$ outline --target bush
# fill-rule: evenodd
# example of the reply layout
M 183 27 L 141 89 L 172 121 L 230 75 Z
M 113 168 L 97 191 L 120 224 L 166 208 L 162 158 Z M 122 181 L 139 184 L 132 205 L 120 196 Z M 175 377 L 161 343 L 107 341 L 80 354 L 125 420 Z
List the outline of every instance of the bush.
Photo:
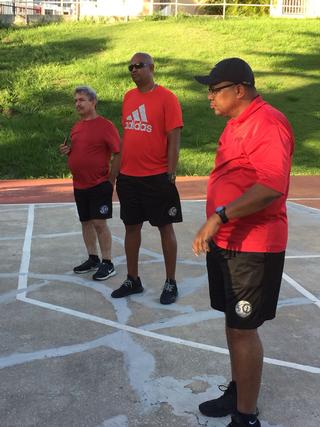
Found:
M 227 0 L 227 4 L 233 4 L 232 6 L 228 5 L 226 7 L 226 16 L 262 16 L 269 15 L 269 7 L 265 6 L 264 7 L 254 6 L 237 6 L 240 4 L 265 4 L 267 0 Z M 201 15 L 223 15 L 223 6 L 216 5 L 220 3 L 224 0 L 201 0 L 201 3 L 203 3 L 203 6 L 198 6 L 197 13 Z

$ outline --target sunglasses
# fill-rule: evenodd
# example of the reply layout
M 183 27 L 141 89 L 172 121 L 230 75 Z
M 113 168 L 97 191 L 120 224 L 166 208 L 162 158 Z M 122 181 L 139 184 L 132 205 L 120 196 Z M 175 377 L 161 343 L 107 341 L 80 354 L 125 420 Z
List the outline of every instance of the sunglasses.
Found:
M 129 71 L 132 72 L 134 68 L 137 69 L 141 69 L 147 66 L 148 64 L 142 62 L 138 62 L 140 63 L 130 64 L 128 67 Z
M 220 87 L 214 88 L 213 86 L 209 86 L 208 90 L 210 94 L 215 95 L 221 91 L 222 89 L 230 87 L 236 85 L 236 83 L 231 83 Z

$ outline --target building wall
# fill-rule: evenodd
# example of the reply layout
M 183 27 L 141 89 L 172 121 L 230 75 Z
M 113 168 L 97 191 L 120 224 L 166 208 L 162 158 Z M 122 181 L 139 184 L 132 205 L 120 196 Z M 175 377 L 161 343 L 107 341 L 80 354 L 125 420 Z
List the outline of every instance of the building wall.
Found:
M 274 17 L 284 17 L 282 16 L 291 17 L 320 17 L 320 0 L 304 0 L 304 12 L 299 13 L 299 8 L 300 0 L 274 0 L 271 8 L 270 9 L 270 15 Z M 287 8 L 287 14 L 282 12 Z M 291 8 L 292 12 L 288 12 Z

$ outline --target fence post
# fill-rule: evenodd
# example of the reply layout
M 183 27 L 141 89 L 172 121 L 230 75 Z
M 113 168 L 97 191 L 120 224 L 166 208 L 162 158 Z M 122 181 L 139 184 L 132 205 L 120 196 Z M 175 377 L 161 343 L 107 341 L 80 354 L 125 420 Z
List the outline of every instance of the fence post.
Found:
M 225 19 L 226 13 L 226 0 L 224 0 L 223 7 L 223 19 Z
M 81 0 L 76 0 L 76 20 L 79 21 L 80 17 L 80 6 Z
M 175 17 L 177 17 L 178 11 L 178 0 L 175 0 Z
M 153 15 L 153 11 L 154 9 L 153 5 L 154 7 L 153 2 L 154 4 L 153 0 L 150 0 L 149 3 L 149 15 Z

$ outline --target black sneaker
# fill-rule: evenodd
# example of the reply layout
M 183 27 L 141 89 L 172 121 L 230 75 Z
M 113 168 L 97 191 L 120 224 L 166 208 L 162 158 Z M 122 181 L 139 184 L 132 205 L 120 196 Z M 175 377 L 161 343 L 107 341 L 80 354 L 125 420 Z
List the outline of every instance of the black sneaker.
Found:
M 240 415 L 241 414 L 235 413 L 237 414 L 232 415 L 231 419 L 231 423 L 229 423 L 227 427 L 261 427 L 261 424 L 257 417 L 256 419 L 251 421 L 245 422 Z
M 231 381 L 228 386 L 222 385 L 217 386 L 219 389 L 224 392 L 219 398 L 204 402 L 199 405 L 200 412 L 206 416 L 211 417 L 222 417 L 233 414 L 236 410 L 237 406 L 237 398 L 236 383 L 233 381 Z
M 135 280 L 130 276 L 128 274 L 127 278 L 120 287 L 111 293 L 111 297 L 114 298 L 120 298 L 125 297 L 129 295 L 138 293 L 142 293 L 144 289 L 142 285 L 141 281 L 139 277 Z
M 73 269 L 74 273 L 81 274 L 94 270 L 96 270 L 98 269 L 100 264 L 100 260 L 95 261 L 90 258 L 88 258 L 88 260 L 81 264 L 82 265 L 77 266 Z
M 116 275 L 116 272 L 114 266 L 112 262 L 104 262 L 104 261 L 100 263 L 98 270 L 92 277 L 95 280 L 105 280 L 111 277 Z
M 162 293 L 160 297 L 160 303 L 166 305 L 171 304 L 175 302 L 178 295 L 178 291 L 176 283 L 176 281 L 172 279 L 167 279 L 165 282 Z

